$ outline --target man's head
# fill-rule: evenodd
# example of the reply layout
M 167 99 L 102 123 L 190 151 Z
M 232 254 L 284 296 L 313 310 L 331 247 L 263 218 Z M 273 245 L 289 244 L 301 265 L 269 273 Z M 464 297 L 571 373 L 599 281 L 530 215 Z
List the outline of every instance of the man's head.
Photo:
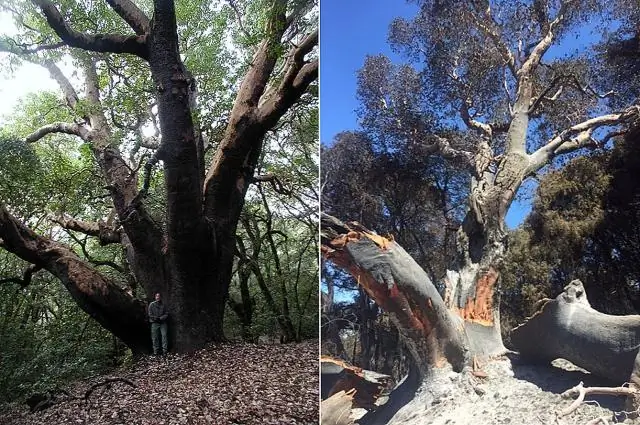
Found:
M 156 293 L 155 295 L 155 299 L 156 301 L 160 301 L 161 299 L 160 293 Z

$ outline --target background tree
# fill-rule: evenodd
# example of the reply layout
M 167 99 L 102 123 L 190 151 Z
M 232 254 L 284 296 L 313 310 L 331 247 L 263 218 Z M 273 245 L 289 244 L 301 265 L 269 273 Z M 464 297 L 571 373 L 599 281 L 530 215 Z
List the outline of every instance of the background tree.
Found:
M 317 283 L 318 279 L 317 206 L 317 183 L 318 169 L 317 146 L 317 109 L 310 109 L 306 118 L 300 123 L 293 124 L 296 131 L 285 140 L 273 144 L 267 149 L 260 167 L 270 173 L 263 173 L 257 192 L 253 194 L 241 217 L 241 228 L 237 238 L 238 258 L 236 263 L 238 286 L 232 289 L 235 293 L 230 302 L 240 321 L 247 337 L 253 339 L 261 335 L 273 335 L 278 331 L 282 341 L 297 341 L 317 335 Z
M 61 133 L 75 135 L 99 172 L 101 196 L 111 200 L 95 212 L 97 223 L 74 219 L 63 207 L 57 211 L 60 226 L 98 238 L 101 244 L 120 243 L 127 270 L 143 298 L 160 291 L 171 306 L 173 348 L 184 352 L 223 338 L 222 324 L 234 260 L 236 227 L 268 133 L 308 95 L 307 90 L 317 77 L 317 59 L 312 58 L 317 36 L 313 2 L 270 1 L 227 5 L 191 2 L 177 6 L 170 0 L 137 6 L 126 0 L 90 6 L 77 1 L 58 7 L 47 0 L 6 5 L 16 19 L 18 34 L 3 39 L 3 49 L 21 59 L 43 64 L 60 86 L 63 106 L 52 115 L 45 114 L 47 124 L 39 128 L 28 126 L 10 129 L 29 144 Z M 144 303 L 57 238 L 39 233 L 18 208 L 4 199 L 0 212 L 0 246 L 60 279 L 81 308 L 135 351 L 148 351 L 148 336 Z M 83 90 L 63 73 L 55 61 L 69 57 L 82 81 Z M 158 182 L 152 167 L 161 160 L 163 183 Z

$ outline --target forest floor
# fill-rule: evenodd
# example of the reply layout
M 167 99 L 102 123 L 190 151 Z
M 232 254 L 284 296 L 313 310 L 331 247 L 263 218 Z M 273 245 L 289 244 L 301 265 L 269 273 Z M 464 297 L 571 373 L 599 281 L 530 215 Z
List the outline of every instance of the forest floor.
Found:
M 25 404 L 0 412 L 0 425 L 71 424 L 75 425 L 104 424 L 194 425 L 203 424 L 227 425 L 278 424 L 317 424 L 319 396 L 318 341 L 312 340 L 301 343 L 282 345 L 222 344 L 187 355 L 170 354 L 163 358 L 146 357 L 129 367 L 110 374 L 76 382 L 64 388 L 69 394 L 81 398 L 63 402 L 39 412 L 31 413 Z M 82 399 L 91 387 L 111 378 L 123 378 L 136 386 L 132 387 L 122 380 L 96 387 L 87 399 Z
M 443 373 L 433 382 L 422 387 L 414 399 L 397 412 L 389 424 L 418 425 L 536 425 L 610 424 L 622 422 L 626 424 L 640 423 L 626 417 L 624 410 L 625 396 L 587 396 L 582 404 L 572 413 L 559 417 L 556 413 L 569 407 L 575 398 L 564 399 L 560 394 L 582 382 L 586 387 L 611 385 L 566 361 L 559 359 L 548 365 L 533 365 L 524 363 L 515 355 L 505 358 L 486 364 L 482 370 L 489 375 L 485 378 L 478 378 L 469 374 L 460 374 L 453 372 Z

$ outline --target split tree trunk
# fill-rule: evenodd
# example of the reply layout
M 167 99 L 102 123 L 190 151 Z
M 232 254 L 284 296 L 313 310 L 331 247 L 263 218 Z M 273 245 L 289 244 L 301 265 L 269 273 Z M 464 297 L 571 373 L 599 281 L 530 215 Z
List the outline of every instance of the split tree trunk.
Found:
M 323 215 L 321 219 L 322 248 L 324 256 L 353 275 L 364 290 L 381 308 L 390 314 L 392 320 L 404 338 L 405 343 L 421 376 L 427 377 L 430 369 L 449 364 L 458 372 L 468 365 L 473 356 L 488 356 L 500 353 L 503 349 L 502 343 L 497 344 L 485 335 L 493 329 L 492 323 L 477 323 L 478 317 L 482 317 L 487 306 L 482 284 L 472 297 L 451 296 L 447 300 L 461 300 L 467 317 L 462 317 L 457 303 L 451 302 L 447 305 L 425 272 L 395 241 L 375 234 L 355 223 L 343 223 L 331 216 Z
M 511 339 L 515 347 L 522 356 L 538 361 L 549 362 L 558 358 L 563 358 L 599 377 L 609 380 L 612 384 L 619 385 L 628 382 L 640 384 L 638 353 L 640 349 L 640 315 L 615 316 L 604 314 L 591 308 L 582 283 L 578 280 L 574 280 L 565 287 L 563 292 L 554 299 L 546 299 L 541 302 L 535 314 L 529 318 L 522 324 L 512 330 Z

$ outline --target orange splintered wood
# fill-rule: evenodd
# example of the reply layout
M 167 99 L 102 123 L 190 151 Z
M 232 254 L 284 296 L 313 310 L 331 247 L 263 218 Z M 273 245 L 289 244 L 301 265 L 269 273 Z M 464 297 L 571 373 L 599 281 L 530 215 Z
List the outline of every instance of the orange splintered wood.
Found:
M 493 300 L 494 288 L 499 274 L 493 268 L 489 268 L 488 272 L 479 278 L 476 284 L 475 298 L 469 298 L 464 308 L 457 308 L 458 314 L 466 321 L 478 323 L 487 326 L 493 326 Z
M 385 250 L 389 248 L 394 241 L 393 239 L 389 239 L 382 236 L 370 233 L 364 233 L 364 236 L 368 237 L 371 240 L 379 247 L 383 250 Z
M 355 265 L 352 265 L 346 269 L 351 275 L 355 277 L 359 285 L 364 289 L 368 296 L 374 300 L 383 310 L 391 313 L 395 313 L 400 321 L 407 327 L 423 333 L 425 336 L 429 334 L 431 327 L 426 328 L 423 322 L 409 303 L 407 298 L 399 289 L 396 283 L 389 289 L 386 284 L 377 282 L 371 275 Z
M 331 247 L 335 249 L 340 249 L 345 247 L 348 243 L 357 241 L 365 237 L 373 241 L 377 246 L 383 250 L 388 249 L 394 242 L 393 237 L 386 238 L 382 236 L 373 233 L 362 231 L 356 231 L 352 230 L 347 233 L 339 236 L 334 239 L 330 243 Z
M 390 378 L 384 375 L 380 375 L 377 377 L 371 376 L 367 377 L 363 369 L 349 364 L 339 359 L 328 356 L 321 356 L 321 363 L 332 363 L 341 367 L 343 371 L 340 378 L 333 386 L 328 393 L 330 397 L 335 394 L 343 391 L 348 393 L 355 390 L 354 406 L 363 407 L 370 409 L 375 407 L 375 401 L 380 395 Z
M 395 282 L 390 288 L 384 283 L 378 282 L 367 272 L 359 267 L 343 249 L 349 243 L 360 240 L 364 236 L 373 241 L 380 250 L 387 250 L 395 241 L 369 232 L 351 231 L 337 237 L 329 243 L 330 247 L 322 246 L 322 253 L 336 265 L 346 271 L 354 277 L 359 285 L 364 289 L 368 296 L 372 299 L 385 311 L 396 314 L 398 318 L 406 327 L 422 333 L 426 336 L 430 334 L 433 327 L 428 318 L 419 313 L 420 309 L 410 304 L 408 299 Z
M 347 369 L 359 376 L 364 377 L 364 374 L 362 373 L 363 369 L 357 366 L 351 365 L 340 359 L 336 358 L 332 356 L 324 355 L 320 355 L 320 362 L 327 362 L 335 364 L 345 369 Z

